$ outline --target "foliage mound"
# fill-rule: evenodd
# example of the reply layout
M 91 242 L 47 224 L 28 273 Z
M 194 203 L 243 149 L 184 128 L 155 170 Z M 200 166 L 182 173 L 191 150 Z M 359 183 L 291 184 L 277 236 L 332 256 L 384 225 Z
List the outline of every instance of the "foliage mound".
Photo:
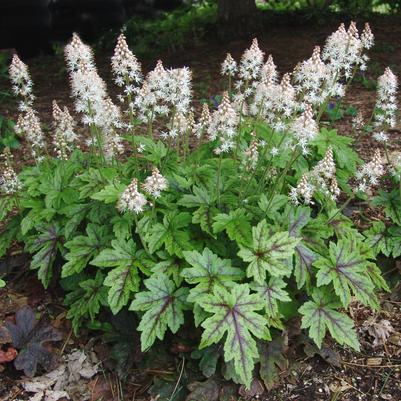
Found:
M 346 214 L 348 204 L 355 199 L 368 200 L 386 173 L 394 183 L 399 183 L 398 162 L 384 157 L 378 148 L 370 161 L 363 162 L 352 148 L 352 139 L 329 128 L 324 120 L 332 99 L 339 105 L 357 71 L 366 67 L 366 52 L 374 43 L 368 24 L 360 35 L 354 23 L 347 29 L 342 25 L 328 38 L 322 52 L 316 47 L 311 58 L 300 63 L 291 75 L 285 74 L 280 81 L 271 55 L 266 60 L 255 39 L 238 64 L 229 54 L 221 66 L 228 86 L 219 105 L 210 112 L 206 103 L 201 111 L 192 107 L 190 69 L 166 69 L 161 62 L 143 78 L 140 65 L 121 34 L 111 63 L 116 85 L 122 88 L 119 107 L 108 97 L 106 85 L 97 73 L 92 51 L 75 34 L 65 53 L 77 115 L 82 115 L 83 132 L 78 139 L 76 124 L 68 109 L 53 105 L 54 125 L 51 133 L 44 133 L 34 106 L 33 85 L 26 65 L 15 55 L 10 70 L 14 93 L 21 98 L 21 115 L 14 129 L 24 135 L 26 148 L 31 156 L 16 175 L 10 151 L 5 151 L 0 219 L 6 224 L 0 240 L 1 256 L 18 241 L 32 257 L 31 265 L 46 288 L 59 282 L 65 291 L 65 304 L 75 332 L 100 318 L 103 310 L 137 314 L 143 352 L 170 333 L 197 327 L 200 365 L 212 355 L 215 366 L 221 353 L 214 346 L 220 344 L 225 377 L 249 386 L 259 363 L 261 377 L 266 376 L 266 343 L 279 336 L 291 318 L 299 322 L 319 348 L 328 334 L 340 344 L 359 350 L 358 336 L 347 310 L 353 301 L 378 309 L 377 290 L 389 290 L 375 261 L 378 253 L 400 256 L 399 227 L 389 228 L 379 221 L 363 234 Z M 388 129 L 395 125 L 397 79 L 388 68 L 378 81 L 378 104 L 367 124 L 359 113 L 354 120 L 355 133 L 370 127 L 387 156 Z M 399 226 L 399 191 L 380 194 L 374 202 L 386 205 L 386 211 Z M 210 367 L 205 374 L 212 375 L 217 366 Z

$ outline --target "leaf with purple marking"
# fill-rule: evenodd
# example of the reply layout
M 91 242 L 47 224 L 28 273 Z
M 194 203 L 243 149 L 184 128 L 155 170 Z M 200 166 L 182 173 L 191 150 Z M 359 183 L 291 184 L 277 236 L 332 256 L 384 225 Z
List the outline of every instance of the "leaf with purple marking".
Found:
M 288 294 L 284 289 L 286 286 L 286 284 L 281 278 L 271 277 L 268 283 L 260 284 L 255 283 L 250 287 L 257 292 L 261 298 L 265 303 L 265 311 L 269 317 L 274 317 L 279 313 L 278 306 L 278 302 L 290 302 L 291 300 Z
M 359 351 L 359 343 L 352 319 L 345 314 L 335 310 L 342 306 L 338 302 L 334 301 L 330 293 L 326 290 L 320 289 L 316 289 L 312 295 L 312 300 L 305 303 L 299 308 L 299 312 L 303 315 L 301 328 L 309 328 L 309 335 L 320 349 L 327 330 L 328 330 L 333 338 L 341 345 L 346 344 L 358 351 Z
M 288 260 L 294 253 L 295 246 L 299 243 L 300 239 L 289 236 L 288 232 L 277 232 L 272 234 L 265 220 L 263 220 L 257 226 L 252 229 L 253 240 L 251 249 L 242 246 L 238 254 L 244 261 L 249 262 L 247 269 L 247 277 L 253 277 L 256 282 L 263 284 L 266 278 L 267 271 L 272 276 L 276 277 L 287 276 L 291 274 L 292 267 L 288 264 Z
M 231 266 L 231 260 L 220 258 L 207 248 L 205 248 L 202 253 L 202 254 L 196 251 L 184 251 L 183 253 L 185 260 L 193 267 L 183 269 L 181 274 L 189 284 L 197 284 L 196 287 L 192 288 L 188 297 L 188 301 L 195 302 L 201 296 L 211 292 L 216 284 L 217 285 L 225 287 L 229 287 L 232 283 L 241 279 L 244 275 L 240 269 Z
M 157 338 L 163 340 L 167 327 L 175 334 L 184 322 L 184 317 L 183 310 L 188 309 L 188 305 L 186 301 L 188 294 L 188 288 L 180 288 L 176 289 L 175 283 L 164 274 L 158 273 L 143 282 L 148 290 L 137 294 L 135 299 L 130 306 L 130 310 L 139 311 L 145 311 L 137 330 L 142 331 L 141 338 L 141 347 L 143 351 L 149 348 Z
M 349 239 L 341 239 L 337 243 L 330 242 L 329 251 L 329 258 L 321 257 L 313 264 L 318 268 L 317 276 L 317 285 L 318 287 L 332 283 L 334 287 L 334 291 L 339 297 L 343 306 L 347 307 L 350 302 L 352 293 L 365 305 L 369 305 L 375 308 L 377 307 L 377 299 L 374 293 L 374 286 L 368 274 L 368 266 L 370 262 L 365 259 L 354 245 Z
M 226 335 L 224 346 L 224 358 L 226 362 L 234 361 L 235 370 L 242 382 L 249 387 L 251 383 L 254 364 L 259 355 L 255 339 L 253 337 L 269 340 L 271 338 L 267 325 L 268 323 L 265 317 L 255 312 L 264 308 L 264 303 L 257 294 L 250 294 L 250 290 L 248 284 L 234 284 L 229 292 L 221 287 L 215 287 L 213 294 L 205 295 L 199 302 L 200 306 L 212 315 L 203 322 L 202 326 L 205 330 L 202 335 L 200 348 L 206 347 L 212 344 L 217 343 Z

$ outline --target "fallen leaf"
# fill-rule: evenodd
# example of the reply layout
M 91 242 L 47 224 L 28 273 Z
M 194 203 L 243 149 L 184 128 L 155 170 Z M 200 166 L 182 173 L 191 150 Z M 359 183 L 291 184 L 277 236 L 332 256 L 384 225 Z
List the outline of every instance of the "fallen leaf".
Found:
M 7 328 L 4 326 L 0 326 L 0 345 L 3 344 L 11 343 L 12 341 L 11 335 Z
M 333 349 L 324 344 L 322 346 L 320 349 L 314 344 L 309 341 L 310 340 L 305 340 L 304 347 L 304 351 L 307 356 L 312 358 L 316 354 L 318 355 L 328 363 L 336 367 L 341 367 L 341 358 L 339 353 Z
M 203 382 L 196 382 L 192 383 L 187 386 L 190 391 L 190 393 L 185 401 L 218 401 L 220 392 L 220 386 L 221 388 L 220 382 L 212 378 L 210 378 Z
M 283 370 L 287 369 L 288 365 L 288 360 L 283 356 L 284 343 L 282 338 L 279 337 L 268 343 L 264 342 L 259 342 L 260 364 L 260 376 L 264 383 L 267 390 L 271 390 L 276 386 L 279 379 L 279 374 L 278 370 Z
M 109 382 L 103 377 L 97 377 L 88 384 L 88 386 L 91 392 L 91 396 L 90 401 L 96 401 L 100 400 L 105 401 L 114 401 L 115 399 Z
M 378 322 L 374 322 L 376 321 L 371 319 L 363 323 L 363 325 L 371 336 L 374 337 L 373 346 L 375 347 L 386 344 L 388 339 L 390 335 L 394 330 L 389 320 L 383 319 Z
M 338 394 L 348 390 L 353 387 L 344 380 L 339 381 L 341 382 L 337 382 L 337 381 L 330 384 L 329 385 L 329 390 L 333 393 L 338 393 Z
M 18 353 L 16 349 L 11 347 L 10 347 L 6 350 L 8 351 L 4 351 L 0 350 L 0 363 L 5 363 L 13 361 L 16 357 Z
M 47 342 L 59 341 L 62 338 L 59 332 L 51 326 L 41 322 L 37 322 L 33 310 L 28 307 L 24 307 L 17 312 L 15 318 L 17 324 L 7 322 L 6 326 L 11 336 L 12 344 L 14 348 L 21 350 L 14 362 L 14 365 L 17 370 L 23 370 L 26 376 L 33 377 L 39 364 L 49 372 L 55 366 L 57 357 L 42 345 Z
M 250 389 L 248 389 L 243 385 L 242 384 L 238 392 L 243 397 L 248 399 L 251 398 L 257 397 L 264 393 L 265 390 L 263 385 L 260 380 L 254 379 L 253 380 L 251 384 Z
M 366 362 L 367 365 L 370 366 L 380 366 L 382 363 L 382 358 L 377 357 L 375 358 L 368 358 Z

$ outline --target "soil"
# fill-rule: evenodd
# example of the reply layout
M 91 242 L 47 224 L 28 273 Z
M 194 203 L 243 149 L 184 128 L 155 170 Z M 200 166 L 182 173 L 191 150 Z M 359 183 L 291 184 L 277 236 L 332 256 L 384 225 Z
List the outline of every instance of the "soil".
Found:
M 289 330 L 286 355 L 290 363 L 281 365 L 278 385 L 268 392 L 255 391 L 250 393 L 242 391 L 242 399 L 258 399 L 268 401 L 308 401 L 401 400 L 401 299 L 400 288 L 396 287 L 392 294 L 382 294 L 380 312 L 373 312 L 356 304 L 351 309 L 361 340 L 361 352 L 351 352 L 331 343 L 326 344 L 326 353 L 317 354 L 300 340 L 299 324 Z M 63 347 L 88 347 L 96 352 L 102 361 L 109 349 L 97 339 L 84 334 L 78 338 L 72 336 L 60 295 L 56 289 L 45 293 L 32 275 L 25 272 L 26 260 L 21 256 L 15 276 L 10 280 L 8 290 L 0 290 L 0 321 L 13 318 L 15 311 L 23 305 L 30 304 L 36 311 L 47 314 L 53 323 L 59 326 L 69 340 L 56 346 L 59 350 Z M 211 36 L 201 42 L 172 54 L 159 55 L 166 66 L 176 67 L 185 65 L 193 69 L 194 99 L 213 98 L 225 88 L 219 76 L 219 66 L 228 51 L 238 60 L 244 49 L 249 46 L 251 40 L 240 40 L 222 43 Z M 268 54 L 272 54 L 281 74 L 291 71 L 298 62 L 310 56 L 315 45 L 323 45 L 325 38 L 340 24 L 340 20 L 332 19 L 322 25 L 277 23 L 265 27 L 265 31 L 258 36 L 260 47 Z M 69 94 L 69 86 L 62 57 L 43 56 L 28 60 L 37 98 L 35 106 L 45 126 L 51 127 L 51 103 L 54 98 L 61 104 L 73 109 L 73 103 Z M 391 17 L 375 17 L 369 21 L 376 38 L 376 45 L 370 54 L 370 67 L 364 78 L 376 80 L 386 66 L 390 66 L 395 74 L 401 77 L 401 18 Z M 120 382 L 106 370 L 92 386 L 92 396 L 100 394 L 104 400 L 149 400 L 146 394 L 151 378 L 166 373 L 166 369 L 149 369 L 139 374 L 135 371 L 131 373 L 127 382 L 122 389 L 122 398 L 115 395 Z M 368 120 L 375 102 L 375 91 L 367 88 L 359 80 L 351 86 L 343 104 L 356 106 Z M 0 401 L 27 399 L 18 383 L 22 376 L 10 366 L 6 366 L 4 372 L 0 374 Z M 393 330 L 384 344 L 374 345 L 374 338 L 367 329 L 381 323 L 384 319 L 389 321 Z M 111 80 L 108 52 L 100 51 L 96 56 L 100 73 L 107 83 L 113 97 L 117 91 Z M 357 137 L 354 146 L 364 159 L 369 159 L 376 146 L 370 135 L 362 134 Z M 16 102 L 9 99 L 0 104 L 0 114 L 15 120 L 17 115 Z M 390 132 L 389 150 L 401 151 L 401 134 L 397 129 Z M 347 116 L 335 125 L 341 134 L 351 135 L 351 117 Z M 146 72 L 155 66 L 156 59 L 141 60 Z M 171 359 L 177 367 L 183 353 L 171 352 Z M 19 160 L 24 161 L 24 148 L 17 151 Z M 8 82 L 0 81 L 2 91 L 9 88 Z M 393 262 L 396 270 L 400 271 L 399 261 Z

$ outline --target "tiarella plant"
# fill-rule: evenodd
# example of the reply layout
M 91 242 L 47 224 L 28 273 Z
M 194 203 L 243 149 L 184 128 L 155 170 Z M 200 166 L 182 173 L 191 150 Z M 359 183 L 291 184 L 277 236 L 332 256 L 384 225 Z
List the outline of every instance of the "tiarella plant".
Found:
M 286 327 L 286 320 L 297 315 L 319 348 L 327 334 L 340 343 L 359 350 L 357 334 L 347 310 L 352 300 L 378 309 L 377 290 L 388 289 L 374 260 L 378 252 L 400 256 L 400 242 L 394 239 L 390 248 L 383 235 L 384 223 L 377 223 L 363 236 L 344 212 L 353 198 L 369 196 L 387 170 L 380 149 L 364 164 L 352 148 L 353 139 L 319 126 L 330 101 L 343 97 L 357 69 L 366 67 L 366 52 L 374 43 L 368 24 L 360 36 L 353 22 L 347 31 L 343 25 L 328 38 L 322 52 L 316 46 L 311 58 L 299 64 L 292 75 L 286 73 L 280 81 L 271 55 L 265 60 L 256 38 L 237 63 L 229 54 L 220 68 L 228 83 L 219 105 L 212 111 L 205 103 L 196 120 L 191 95 L 191 73 L 188 68 L 166 69 L 160 61 L 146 76 L 121 34 L 111 63 L 116 82 L 122 89 L 119 107 L 111 100 L 95 66 L 92 50 L 75 35 L 65 51 L 76 112 L 81 115 L 86 134 L 78 140 L 76 125 L 68 109 L 53 104 L 54 127 L 52 140 L 47 140 L 34 107 L 32 85 L 27 66 L 15 56 L 9 71 L 16 95 L 21 96 L 21 114 L 16 129 L 24 135 L 33 159 L 16 175 L 10 153 L 5 151 L 1 219 L 7 224 L 0 241 L 1 256 L 17 241 L 32 255 L 31 268 L 36 270 L 45 288 L 59 279 L 67 294 L 65 300 L 75 330 L 96 319 L 103 307 L 115 314 L 126 308 L 139 316 L 142 347 L 144 352 L 169 331 L 176 333 L 185 323 L 201 328 L 199 346 L 207 356 L 216 344 L 222 344 L 226 376 L 249 387 L 264 344 Z M 388 69 L 381 79 L 375 124 L 383 132 L 394 125 L 396 79 Z M 375 200 L 376 204 L 385 203 L 392 219 L 400 218 L 399 202 L 383 192 Z

